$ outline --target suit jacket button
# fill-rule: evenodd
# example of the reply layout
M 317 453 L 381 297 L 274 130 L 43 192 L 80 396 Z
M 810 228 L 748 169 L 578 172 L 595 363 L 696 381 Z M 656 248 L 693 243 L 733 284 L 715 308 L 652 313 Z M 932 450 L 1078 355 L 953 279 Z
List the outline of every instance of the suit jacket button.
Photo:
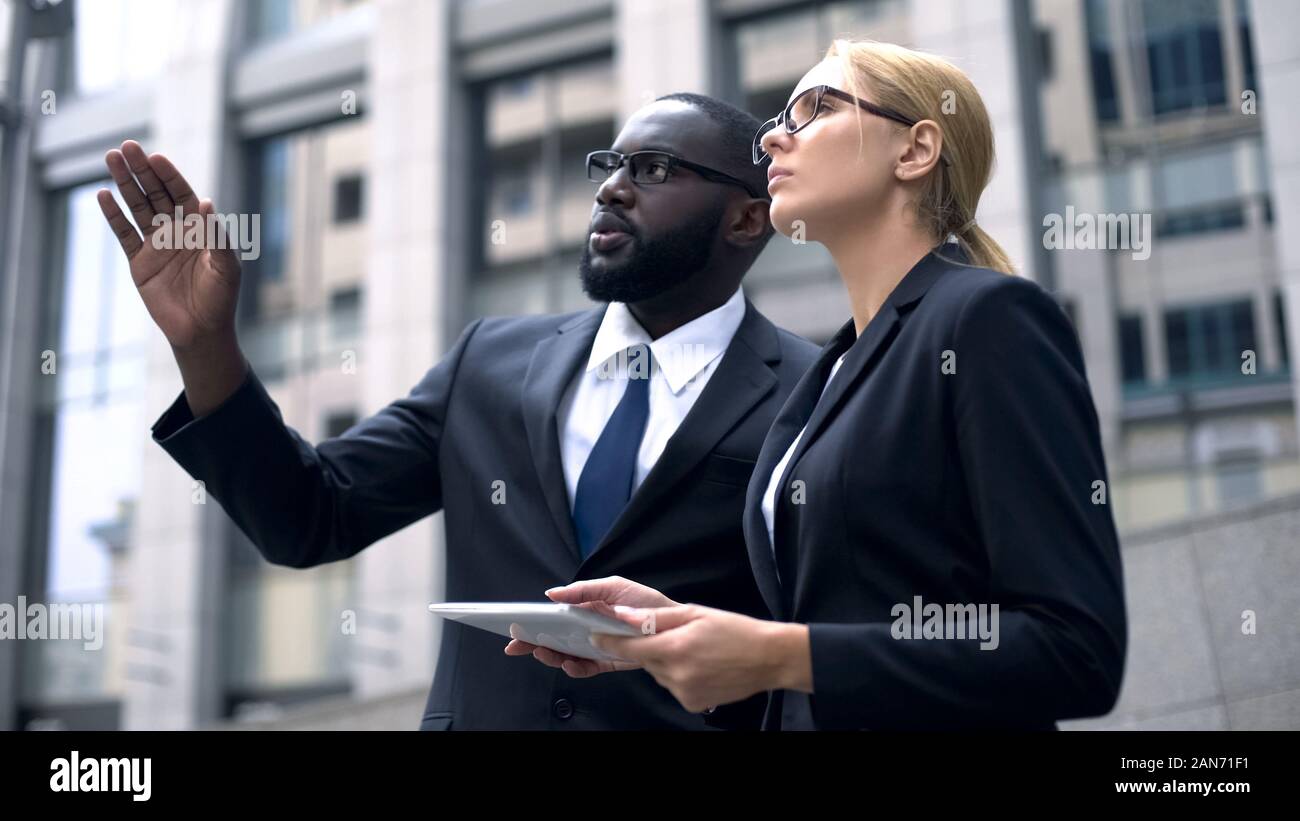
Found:
M 556 717 L 567 720 L 572 717 L 574 710 L 572 703 L 566 699 L 562 698 L 554 702 L 553 711 Z

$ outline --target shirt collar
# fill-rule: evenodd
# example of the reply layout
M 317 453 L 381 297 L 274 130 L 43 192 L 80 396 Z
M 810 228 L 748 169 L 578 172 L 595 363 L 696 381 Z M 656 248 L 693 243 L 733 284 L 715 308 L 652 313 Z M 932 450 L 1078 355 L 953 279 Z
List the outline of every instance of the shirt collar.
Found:
M 677 394 L 696 376 L 725 351 L 744 317 L 745 301 L 742 289 L 738 287 L 735 293 L 719 307 L 692 320 L 653 341 L 623 302 L 610 302 L 593 341 L 586 371 L 591 372 L 632 345 L 649 344 L 656 370 L 662 374 L 673 393 Z

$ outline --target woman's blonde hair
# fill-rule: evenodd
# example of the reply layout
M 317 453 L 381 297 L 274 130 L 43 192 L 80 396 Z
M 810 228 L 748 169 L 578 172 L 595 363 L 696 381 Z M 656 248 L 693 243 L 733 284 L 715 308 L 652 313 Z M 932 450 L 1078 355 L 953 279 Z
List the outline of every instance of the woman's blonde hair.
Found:
M 945 59 L 896 45 L 866 40 L 835 39 L 825 56 L 838 57 L 849 93 L 917 120 L 935 121 L 943 134 L 943 154 L 951 165 L 937 162 L 916 205 L 918 217 L 943 242 L 951 233 L 960 241 L 972 264 L 1012 274 L 1013 266 L 1001 246 L 973 221 L 978 202 L 991 176 L 995 153 L 991 124 L 981 97 L 965 73 Z

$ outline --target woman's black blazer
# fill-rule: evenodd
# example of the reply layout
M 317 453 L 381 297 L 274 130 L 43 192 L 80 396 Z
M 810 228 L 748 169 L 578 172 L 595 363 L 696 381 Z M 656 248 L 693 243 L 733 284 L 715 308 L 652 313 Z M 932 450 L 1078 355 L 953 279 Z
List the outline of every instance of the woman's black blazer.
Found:
M 770 700 L 764 727 L 846 729 L 1004 727 L 1054 729 L 1056 720 L 1106 713 L 1118 698 L 1127 641 L 1120 556 L 1097 420 L 1078 340 L 1068 317 L 1047 293 L 1027 279 L 961 264 L 966 258 L 954 243 L 933 250 L 909 271 L 859 337 L 847 322 L 793 391 L 766 438 L 747 493 L 745 535 L 756 579 L 775 619 L 809 624 L 814 694 L 776 690 Z M 771 472 L 806 422 L 807 429 L 780 482 L 775 513 L 775 550 L 771 548 L 760 506 Z M 998 641 L 955 638 L 958 613 L 973 613 L 982 604 Z M 905 606 L 930 622 L 920 637 L 904 638 Z M 834 361 L 847 349 L 847 357 L 821 402 L 817 400 Z

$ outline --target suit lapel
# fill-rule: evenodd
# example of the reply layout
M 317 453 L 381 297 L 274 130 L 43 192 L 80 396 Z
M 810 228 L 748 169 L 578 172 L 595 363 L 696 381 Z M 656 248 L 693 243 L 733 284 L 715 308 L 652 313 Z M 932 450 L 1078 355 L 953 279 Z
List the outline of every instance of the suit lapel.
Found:
M 922 298 L 936 278 L 949 269 L 951 263 L 936 254 L 936 248 L 918 261 L 893 290 L 876 315 L 849 349 L 843 364 L 813 412 L 799 445 L 787 466 L 787 473 L 792 469 L 836 412 L 857 380 L 875 359 L 880 351 L 892 340 L 900 326 L 900 313 Z M 942 247 L 946 252 L 964 261 L 965 256 L 955 244 L 950 248 Z
M 847 395 L 851 386 L 886 341 L 891 339 L 898 323 L 898 312 L 888 300 L 864 330 L 862 335 L 849 349 L 844 361 L 824 395 L 820 398 L 807 423 L 803 437 L 787 465 L 787 473 L 796 465 L 803 454 L 827 423 Z M 819 391 L 825 382 L 824 378 L 817 387 Z
M 785 620 L 781 585 L 761 506 L 772 472 L 813 411 L 826 375 L 842 347 L 843 327 L 834 340 L 824 348 L 813 366 L 801 377 L 775 419 L 761 450 L 747 491 L 744 520 L 745 541 L 757 584 L 773 616 L 779 620 Z M 852 334 L 852 322 L 847 325 L 847 334 Z
M 940 250 L 964 263 L 967 256 L 955 244 L 938 246 L 920 260 L 898 284 L 856 341 L 852 320 L 843 327 L 823 352 L 818 362 L 800 382 L 780 417 L 782 443 L 772 442 L 777 430 L 776 423 L 762 452 L 769 462 L 760 488 L 758 469 L 747 499 L 747 540 L 756 574 L 770 572 L 772 580 L 779 580 L 774 589 L 776 604 L 771 611 L 781 620 L 793 617 L 794 579 L 780 579 L 773 553 L 786 559 L 793 546 L 784 543 L 771 550 L 761 511 L 761 499 L 772 470 L 802 426 L 804 434 L 787 464 L 778 486 L 783 487 L 802 456 L 833 417 L 856 383 L 893 339 L 901 326 L 901 315 L 924 296 L 934 281 L 953 266 L 950 261 L 935 253 Z M 823 396 L 822 391 L 833 362 L 847 345 L 848 350 L 843 363 Z M 759 585 L 772 608 L 770 585 Z M 787 420 L 785 410 L 792 410 L 796 413 Z M 799 425 L 798 419 L 807 419 L 806 425 Z M 773 511 L 778 525 L 780 512 Z M 756 544 L 766 549 L 755 550 Z
M 557 423 L 558 406 L 574 375 L 582 368 L 590 354 L 591 346 L 603 314 L 603 309 L 596 309 L 561 326 L 554 335 L 536 344 L 524 381 L 522 396 L 522 412 L 532 458 L 547 506 L 562 541 L 575 559 L 581 560 L 581 553 L 577 541 L 571 516 L 563 467 Z
M 775 327 L 747 301 L 745 316 L 700 396 L 667 443 L 663 452 L 591 555 L 596 556 L 644 517 L 653 513 L 658 502 L 715 447 L 719 440 L 753 409 L 776 385 L 778 380 L 768 363 L 780 360 L 780 349 Z

